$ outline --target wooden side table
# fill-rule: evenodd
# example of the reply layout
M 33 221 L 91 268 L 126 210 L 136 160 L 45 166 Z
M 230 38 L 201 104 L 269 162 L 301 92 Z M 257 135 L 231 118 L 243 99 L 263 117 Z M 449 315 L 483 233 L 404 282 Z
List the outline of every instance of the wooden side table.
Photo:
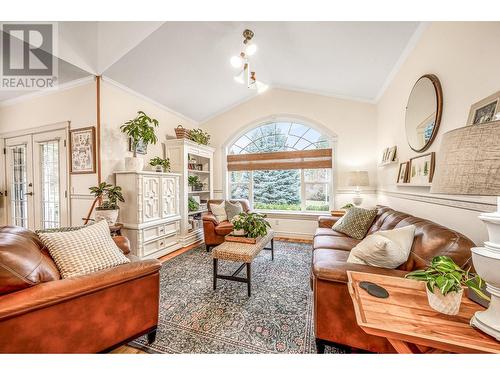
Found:
M 396 277 L 351 271 L 347 271 L 349 291 L 353 302 L 358 325 L 368 334 L 386 337 L 398 353 L 428 353 L 435 352 L 458 353 L 500 353 L 500 342 L 480 331 L 470 326 L 469 321 L 475 312 L 485 309 L 464 296 L 458 315 L 451 316 L 440 313 L 432 309 L 428 303 L 424 282 Z M 358 285 L 362 281 L 368 281 L 384 287 L 389 292 L 389 297 L 385 299 L 373 297 Z

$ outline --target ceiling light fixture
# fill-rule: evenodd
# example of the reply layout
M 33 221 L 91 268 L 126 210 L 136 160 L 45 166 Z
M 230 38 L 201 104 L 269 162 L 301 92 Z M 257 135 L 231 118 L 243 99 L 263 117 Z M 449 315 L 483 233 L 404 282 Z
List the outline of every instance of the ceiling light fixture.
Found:
M 266 90 L 268 86 L 256 80 L 256 72 L 250 70 L 250 66 L 249 57 L 255 54 L 257 50 L 257 45 L 251 40 L 254 36 L 254 32 L 246 28 L 243 32 L 243 45 L 244 43 L 243 51 L 238 55 L 233 56 L 230 60 L 231 66 L 238 69 L 243 69 L 234 78 L 235 81 L 241 84 L 246 84 L 248 89 L 256 89 L 260 93 Z

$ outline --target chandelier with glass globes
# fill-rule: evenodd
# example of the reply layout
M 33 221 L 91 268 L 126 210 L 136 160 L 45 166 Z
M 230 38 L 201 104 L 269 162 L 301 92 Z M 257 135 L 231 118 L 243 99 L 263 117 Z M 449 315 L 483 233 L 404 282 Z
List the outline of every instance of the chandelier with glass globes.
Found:
M 234 78 L 235 81 L 242 84 L 246 84 L 248 89 L 255 89 L 262 93 L 268 86 L 256 80 L 256 72 L 250 69 L 250 64 L 249 57 L 255 54 L 257 50 L 257 45 L 252 40 L 254 36 L 254 32 L 246 28 L 243 32 L 243 42 L 244 46 L 243 50 L 239 55 L 231 57 L 230 62 L 233 67 L 237 69 L 241 69 L 238 74 Z

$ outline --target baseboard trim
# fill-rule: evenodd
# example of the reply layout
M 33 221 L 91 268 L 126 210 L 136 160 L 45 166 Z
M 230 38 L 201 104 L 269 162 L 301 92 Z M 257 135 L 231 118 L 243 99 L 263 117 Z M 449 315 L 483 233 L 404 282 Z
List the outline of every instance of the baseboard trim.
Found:
M 477 212 L 490 212 L 496 210 L 496 204 L 480 200 L 486 197 L 469 197 L 463 198 L 456 196 L 450 196 L 450 198 L 439 196 L 433 196 L 425 194 L 399 192 L 387 190 L 378 190 L 378 195 L 384 195 L 396 198 L 409 200 L 443 206 L 467 210 Z
M 307 233 L 299 233 L 295 232 L 283 231 L 274 230 L 275 236 L 275 237 L 282 238 L 292 239 L 303 240 L 307 240 L 312 241 L 313 237 L 313 234 Z

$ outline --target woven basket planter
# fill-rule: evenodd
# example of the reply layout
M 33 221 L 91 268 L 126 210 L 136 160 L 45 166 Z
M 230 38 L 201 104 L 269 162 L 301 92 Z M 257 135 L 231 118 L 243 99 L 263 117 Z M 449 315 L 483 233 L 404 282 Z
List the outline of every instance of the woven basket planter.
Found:
M 189 139 L 190 133 L 190 131 L 189 130 L 182 127 L 182 125 L 179 125 L 175 130 L 176 135 L 177 139 L 184 139 L 182 138 Z
M 426 288 L 429 305 L 435 310 L 442 313 L 449 315 L 457 315 L 459 311 L 461 303 L 463 293 L 463 289 L 458 292 L 450 292 L 444 296 L 439 289 L 435 288 L 434 293 L 432 293 Z

